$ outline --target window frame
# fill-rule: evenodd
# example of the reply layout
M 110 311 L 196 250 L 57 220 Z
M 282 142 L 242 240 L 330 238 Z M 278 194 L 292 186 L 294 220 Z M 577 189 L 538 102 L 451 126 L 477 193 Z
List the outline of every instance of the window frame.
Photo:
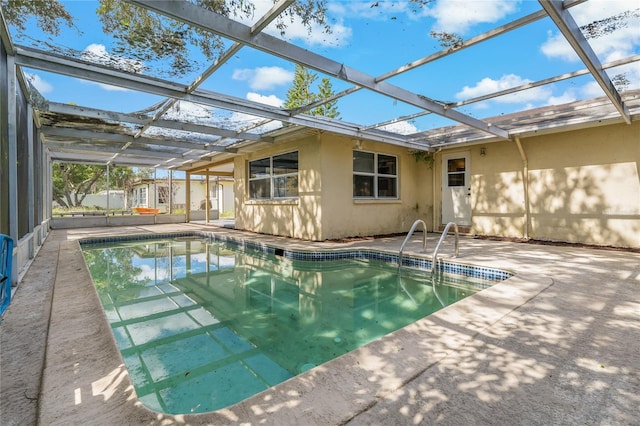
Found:
M 356 171 L 354 163 L 352 159 L 352 181 L 353 185 L 352 196 L 353 200 L 399 200 L 399 158 L 397 155 L 373 151 L 354 149 L 353 151 L 352 158 L 355 158 L 356 151 L 357 153 L 373 154 L 373 172 Z M 355 180 L 356 176 L 360 176 L 371 177 L 373 180 L 372 196 L 364 195 L 356 195 Z M 395 196 L 380 196 L 379 179 L 381 178 L 393 179 L 395 183 Z M 390 157 L 395 159 L 395 174 L 384 173 L 380 173 L 379 156 Z
M 256 201 L 291 200 L 295 200 L 299 198 L 299 150 L 293 150 L 269 156 L 247 161 L 247 195 L 249 200 Z M 296 154 L 296 165 L 295 172 L 288 172 L 282 173 L 274 172 L 274 159 L 285 156 L 291 154 Z M 284 196 L 276 196 L 276 180 L 282 179 L 286 180 L 294 176 L 296 180 L 296 195 Z M 252 196 L 252 191 L 251 184 L 258 181 L 268 181 L 269 191 L 268 197 L 258 197 Z M 268 159 L 268 171 L 263 175 L 256 177 L 251 177 L 251 163 L 263 162 Z

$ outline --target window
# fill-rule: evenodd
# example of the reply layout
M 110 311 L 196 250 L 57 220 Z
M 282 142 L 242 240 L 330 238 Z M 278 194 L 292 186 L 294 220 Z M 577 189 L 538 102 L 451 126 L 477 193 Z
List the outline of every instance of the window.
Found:
M 466 167 L 465 162 L 465 158 L 456 158 L 454 159 L 449 159 L 447 162 L 447 168 L 448 186 L 451 187 L 465 186 L 465 173 Z
M 353 198 L 398 198 L 398 184 L 397 157 L 383 154 L 359 151 L 353 151 Z
M 292 198 L 298 196 L 298 151 L 288 153 L 256 160 L 249 162 L 249 197 L 252 199 L 269 199 Z
M 140 187 L 135 191 L 136 193 L 134 196 L 134 205 L 137 206 L 147 206 L 147 188 L 145 187 Z

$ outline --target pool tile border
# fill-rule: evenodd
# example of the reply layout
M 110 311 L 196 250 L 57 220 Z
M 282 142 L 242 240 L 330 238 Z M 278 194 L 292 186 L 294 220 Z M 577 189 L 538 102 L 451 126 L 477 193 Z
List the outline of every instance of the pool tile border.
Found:
M 122 236 L 80 238 L 79 242 L 82 246 L 109 243 L 129 241 L 154 240 L 166 238 L 193 237 L 205 238 L 212 242 L 223 242 L 232 244 L 244 249 L 248 249 L 267 254 L 278 255 L 294 261 L 313 261 L 317 262 L 352 259 L 363 260 L 374 260 L 398 265 L 398 254 L 369 249 L 354 249 L 310 250 L 285 249 L 264 243 L 235 238 L 224 235 L 218 235 L 213 232 L 197 231 L 185 231 L 177 232 L 150 234 L 135 234 Z M 499 269 L 440 260 L 435 268 L 438 272 L 493 282 L 502 281 L 516 275 L 512 272 Z M 407 255 L 403 255 L 402 264 L 408 267 L 425 270 L 431 270 L 432 259 Z

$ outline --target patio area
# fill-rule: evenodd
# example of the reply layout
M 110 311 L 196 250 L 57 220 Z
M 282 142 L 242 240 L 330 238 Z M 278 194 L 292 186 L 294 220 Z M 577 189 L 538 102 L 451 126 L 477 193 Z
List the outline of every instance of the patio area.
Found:
M 3 425 L 55 424 L 271 424 L 275 425 L 396 424 L 635 424 L 640 415 L 640 252 L 498 241 L 461 236 L 459 262 L 511 270 L 516 276 L 444 309 L 409 326 L 226 409 L 207 414 L 174 416 L 151 412 L 138 403 L 76 241 L 85 237 L 203 230 L 290 248 L 341 248 L 368 247 L 397 253 L 404 236 L 316 243 L 243 232 L 227 228 L 197 224 L 56 230 L 50 233 L 18 289 L 0 327 L 1 411 Z M 405 250 L 405 254 L 421 253 L 421 237 L 416 234 Z M 433 249 L 440 234 L 428 234 L 428 252 Z M 446 257 L 453 252 L 450 245 L 440 252 Z

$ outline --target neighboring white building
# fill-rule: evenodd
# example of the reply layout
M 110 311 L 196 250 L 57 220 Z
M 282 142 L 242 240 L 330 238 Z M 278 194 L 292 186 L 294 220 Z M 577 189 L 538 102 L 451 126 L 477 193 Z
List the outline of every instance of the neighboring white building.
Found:
M 108 191 L 104 190 L 93 194 L 87 194 L 81 203 L 83 207 L 92 208 L 97 210 L 116 209 L 123 209 L 126 204 L 125 194 L 125 190 L 112 190 Z M 53 201 L 53 208 L 61 206 L 55 201 Z
M 102 209 L 122 209 L 125 205 L 125 190 L 112 190 L 108 191 L 104 190 L 94 194 L 89 194 L 83 199 L 82 205 L 86 207 L 96 207 Z
M 169 212 L 169 202 L 173 205 L 172 212 L 184 212 L 186 205 L 186 180 L 173 178 L 170 192 L 168 179 L 141 179 L 134 184 L 131 191 L 129 208 L 140 207 L 159 209 L 161 213 Z M 234 212 L 233 180 L 218 180 L 209 181 L 209 196 L 211 204 L 211 209 L 220 212 Z M 206 194 L 206 180 L 191 177 L 190 182 L 190 211 L 205 210 Z

